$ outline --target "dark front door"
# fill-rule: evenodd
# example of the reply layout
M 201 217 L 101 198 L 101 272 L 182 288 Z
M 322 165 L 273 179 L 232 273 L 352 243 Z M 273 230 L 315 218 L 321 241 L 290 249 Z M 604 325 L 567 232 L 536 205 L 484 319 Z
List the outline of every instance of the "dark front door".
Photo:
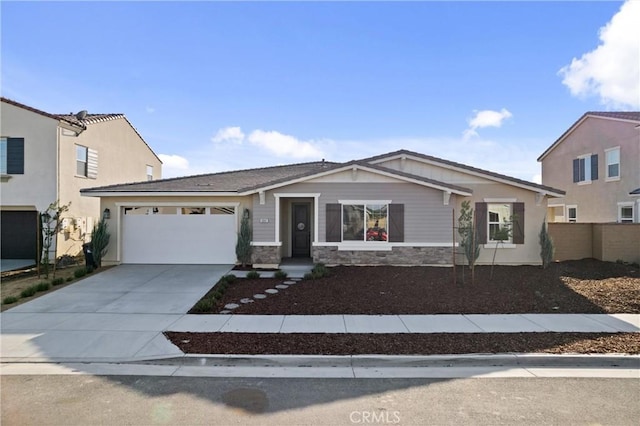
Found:
M 292 228 L 293 226 L 292 235 L 292 257 L 310 257 L 310 236 L 309 211 L 310 207 L 308 203 L 303 204 L 292 204 Z

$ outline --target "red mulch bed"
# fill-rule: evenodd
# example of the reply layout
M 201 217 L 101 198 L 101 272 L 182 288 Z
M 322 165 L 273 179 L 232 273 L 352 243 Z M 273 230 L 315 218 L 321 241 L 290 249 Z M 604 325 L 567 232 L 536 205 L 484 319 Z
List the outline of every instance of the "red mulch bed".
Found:
M 457 284 L 453 284 L 453 272 L 452 268 L 427 267 L 402 267 L 384 266 L 370 267 L 342 266 L 329 268 L 330 276 L 314 280 L 303 280 L 276 294 L 235 309 L 234 314 L 448 314 L 456 313 L 497 314 L 530 313 L 640 313 L 640 267 L 587 259 L 552 264 L 546 271 L 536 266 L 495 266 L 492 279 L 490 266 L 477 267 L 473 284 L 469 272 L 465 270 L 465 283 L 462 282 L 461 266 L 458 270 Z M 227 290 L 211 311 L 201 313 L 219 313 L 227 303 L 236 303 L 283 282 L 285 280 L 261 279 L 237 279 Z
M 197 333 L 165 332 L 166 336 L 185 353 L 208 354 L 284 354 L 329 355 L 380 354 L 409 355 L 484 353 L 623 353 L 636 354 L 640 353 L 640 336 L 636 333 L 497 333 L 483 334 L 479 333 L 389 334 L 341 334 L 303 333 L 287 334 L 265 333 Z
M 533 266 L 495 266 L 492 279 L 489 266 L 477 267 L 473 283 L 467 269 L 463 280 L 461 267 L 457 269 L 457 283 L 453 284 L 453 270 L 449 268 L 425 267 L 330 267 L 330 276 L 314 280 L 303 280 L 262 300 L 240 306 L 232 312 L 238 314 L 438 314 L 464 313 L 493 314 L 533 313 L 640 313 L 640 267 L 587 259 L 553 264 L 546 270 Z M 640 335 L 636 333 L 492 333 L 454 334 L 321 334 L 305 333 L 283 334 L 249 333 L 189 333 L 167 332 L 166 336 L 186 353 L 243 354 L 304 354 L 327 355 L 372 354 L 442 354 L 532 352 L 561 353 L 640 353 Z M 228 287 L 223 296 L 208 313 L 219 313 L 227 303 L 235 303 L 282 283 L 283 279 L 238 279 Z

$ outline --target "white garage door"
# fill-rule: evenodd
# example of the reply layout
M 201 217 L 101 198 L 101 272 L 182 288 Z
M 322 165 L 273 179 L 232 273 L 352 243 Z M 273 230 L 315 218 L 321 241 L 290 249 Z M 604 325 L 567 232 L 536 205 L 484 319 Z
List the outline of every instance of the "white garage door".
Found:
M 122 229 L 122 263 L 179 264 L 233 264 L 236 260 L 235 248 L 237 237 L 235 208 L 231 206 L 227 207 L 162 207 L 124 208 Z

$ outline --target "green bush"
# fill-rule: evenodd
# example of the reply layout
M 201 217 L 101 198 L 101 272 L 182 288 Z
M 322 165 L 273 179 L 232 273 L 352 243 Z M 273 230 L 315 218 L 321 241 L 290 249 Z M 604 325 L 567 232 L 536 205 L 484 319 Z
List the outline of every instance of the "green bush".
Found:
M 71 282 L 75 279 L 74 278 L 70 276 L 70 278 L 69 276 L 66 280 L 66 282 Z
M 11 304 L 16 303 L 19 299 L 18 297 L 12 296 L 8 296 L 3 299 L 3 304 Z
M 35 286 L 36 290 L 36 291 L 40 292 L 47 291 L 51 288 L 50 284 L 46 282 L 41 282 Z
M 214 292 L 211 296 L 211 300 L 215 302 L 216 301 L 220 300 L 222 297 L 222 293 L 220 292 Z
M 317 263 L 314 267 L 311 272 L 312 275 L 314 279 L 317 279 L 329 276 L 329 271 L 327 267 L 322 263 Z
M 278 279 L 285 279 L 289 276 L 288 275 L 285 271 L 279 270 L 275 272 L 274 277 Z
M 51 285 L 54 286 L 60 285 L 64 283 L 65 282 L 64 278 L 58 277 L 60 278 L 56 278 L 51 281 Z
M 255 279 L 260 278 L 260 273 L 256 271 L 251 271 L 247 273 L 247 278 L 250 279 Z
M 88 266 L 87 268 L 86 266 L 86 273 L 89 274 L 93 273 L 94 272 L 94 268 L 92 266 Z
M 312 273 L 310 272 L 306 273 L 305 273 L 303 277 L 304 279 L 309 280 L 314 279 L 314 277 Z
M 228 275 L 223 276 L 223 280 L 224 278 L 226 282 L 230 284 L 236 281 L 237 277 L 236 276 L 232 274 L 228 274 Z
M 21 297 L 23 298 L 27 298 L 32 296 L 36 294 L 37 290 L 36 286 L 32 286 L 25 289 L 21 292 Z
M 74 277 L 76 278 L 80 278 L 86 275 L 87 274 L 87 270 L 85 267 L 81 267 L 74 270 Z
M 92 246 L 95 263 L 98 267 L 102 267 L 102 259 L 107 252 L 107 248 L 110 239 L 110 235 L 107 224 L 103 217 L 100 221 L 95 224 L 92 233 L 91 248 Z

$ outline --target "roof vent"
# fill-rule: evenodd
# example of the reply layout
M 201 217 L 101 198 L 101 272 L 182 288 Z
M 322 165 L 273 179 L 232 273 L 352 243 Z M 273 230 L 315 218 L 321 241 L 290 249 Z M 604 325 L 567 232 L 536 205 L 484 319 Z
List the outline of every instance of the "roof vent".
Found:
M 79 120 L 84 120 L 86 117 L 88 113 L 87 110 L 83 110 L 79 112 L 74 116 Z

